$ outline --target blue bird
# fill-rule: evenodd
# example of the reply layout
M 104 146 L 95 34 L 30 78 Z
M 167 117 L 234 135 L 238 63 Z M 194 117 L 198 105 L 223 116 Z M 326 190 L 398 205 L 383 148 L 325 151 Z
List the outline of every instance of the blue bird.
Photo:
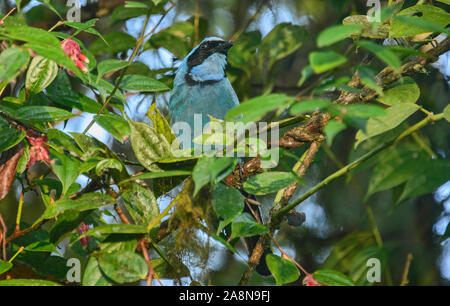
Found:
M 176 73 L 171 97 L 168 105 L 172 128 L 176 123 L 183 122 L 188 124 L 191 130 L 191 135 L 181 134 L 179 130 L 173 129 L 183 149 L 184 148 L 195 146 L 191 140 L 200 135 L 202 131 L 194 131 L 195 121 L 201 118 L 201 128 L 210 121 L 210 116 L 214 118 L 224 120 L 228 111 L 239 104 L 238 98 L 225 72 L 228 51 L 233 45 L 233 43 L 216 37 L 207 37 L 186 56 Z M 256 269 L 257 272 L 263 275 L 270 275 L 265 260 L 265 255 L 270 251 L 267 250 Z M 258 241 L 258 236 L 253 236 L 245 239 L 246 244 L 250 254 Z M 250 212 L 246 205 L 246 212 Z M 257 207 L 254 211 L 259 211 Z M 245 192 L 241 191 L 246 197 Z
M 181 137 L 180 131 L 174 130 L 175 134 L 180 142 L 182 148 L 186 148 L 189 143 L 193 146 L 192 140 L 201 134 L 201 130 L 194 131 L 194 121 L 201 117 L 201 128 L 210 121 L 210 116 L 219 119 L 224 119 L 227 112 L 231 109 L 239 104 L 238 98 L 225 73 L 225 67 L 227 62 L 226 58 L 228 50 L 233 46 L 233 43 L 216 37 L 210 37 L 205 39 L 196 47 L 191 51 L 183 61 L 176 74 L 171 98 L 169 102 L 169 109 L 172 127 L 176 122 L 184 122 L 188 124 L 191 130 L 191 135 L 184 135 L 187 139 Z M 195 119 L 193 115 L 198 115 Z

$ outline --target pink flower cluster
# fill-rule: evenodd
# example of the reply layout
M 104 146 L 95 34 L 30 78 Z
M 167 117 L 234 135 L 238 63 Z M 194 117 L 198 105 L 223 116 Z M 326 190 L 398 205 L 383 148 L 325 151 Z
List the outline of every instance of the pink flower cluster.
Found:
M 47 135 L 38 135 L 32 130 L 27 130 L 27 138 L 31 146 L 29 153 L 30 153 L 30 159 L 26 167 L 29 168 L 37 161 L 50 162 L 49 152 L 47 148 L 44 143 L 48 141 Z M 20 130 L 26 130 L 25 128 L 21 127 Z
M 314 279 L 312 274 L 310 274 L 306 276 L 303 280 L 303 285 L 308 286 L 320 286 L 320 284 Z
M 83 222 L 81 222 L 78 228 L 78 234 L 81 235 L 85 233 L 90 230 L 89 225 L 88 225 Z M 81 238 L 80 241 L 83 247 L 86 247 L 88 244 L 90 237 L 88 236 Z
M 70 38 L 67 38 L 61 42 L 61 46 L 66 54 L 70 57 L 76 66 L 81 69 L 84 73 L 85 73 L 89 72 L 85 64 L 89 64 L 89 61 L 87 57 L 81 53 L 80 45 L 75 41 Z M 73 72 L 72 71 L 68 71 L 69 75 L 73 76 Z

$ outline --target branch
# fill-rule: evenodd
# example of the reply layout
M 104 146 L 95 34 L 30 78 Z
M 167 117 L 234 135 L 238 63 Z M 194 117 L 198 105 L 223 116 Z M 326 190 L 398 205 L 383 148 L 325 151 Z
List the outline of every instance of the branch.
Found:
M 443 113 L 433 116 L 429 116 L 424 119 L 418 123 L 408 129 L 396 138 L 390 141 L 383 144 L 369 152 L 364 155 L 358 159 L 337 171 L 326 178 L 318 184 L 309 190 L 290 204 L 286 206 L 278 211 L 273 213 L 273 219 L 278 219 L 285 215 L 289 210 L 293 209 L 300 204 L 305 200 L 327 185 L 331 182 L 342 176 L 346 174 L 351 170 L 359 165 L 363 162 L 374 156 L 382 151 L 387 148 L 397 143 L 404 138 L 410 135 L 421 128 L 432 122 L 438 121 L 444 118 L 444 114 Z
M 350 164 L 331 175 L 290 204 L 287 204 L 294 193 L 295 187 L 290 190 L 279 204 L 282 204 L 271 209 L 268 225 L 271 232 L 278 228 L 283 217 L 305 200 L 332 181 L 343 175 L 364 161 L 368 159 L 413 133 L 430 122 L 439 120 L 443 118 L 443 113 L 435 116 L 431 114 L 423 120 L 407 130 L 395 139 L 382 145 L 363 156 L 354 162 Z M 428 52 L 426 57 L 419 57 L 403 65 L 397 71 L 389 67 L 384 69 L 377 75 L 377 79 L 382 81 L 383 87 L 393 82 L 406 74 L 413 73 L 419 71 L 428 64 L 437 60 L 440 55 L 445 53 L 450 50 L 450 38 L 447 38 L 435 48 Z M 328 114 L 316 113 L 307 123 L 288 132 L 279 141 L 285 140 L 292 144 L 297 144 L 297 147 L 304 145 L 306 140 L 310 138 L 313 143 L 318 141 L 316 132 L 323 128 L 332 117 Z M 268 241 L 268 234 L 261 236 L 250 258 L 248 267 L 242 276 L 239 285 L 246 285 L 252 273 L 259 261 L 263 253 L 261 250 Z M 366 102 L 377 96 L 377 93 L 366 86 L 361 90 L 367 95 L 363 96 L 359 93 L 351 93 L 343 91 L 337 100 L 334 101 L 335 104 L 348 104 L 360 101 Z M 360 85 L 359 77 L 356 73 L 348 85 L 355 87 Z M 320 141 L 313 146 L 312 151 L 317 152 Z M 316 153 L 312 153 L 308 158 L 312 160 Z M 311 124 L 315 122 L 320 122 L 320 124 Z M 317 129 L 310 129 L 313 125 Z M 309 167 L 303 167 L 305 171 Z M 308 131 L 313 133 L 308 135 Z

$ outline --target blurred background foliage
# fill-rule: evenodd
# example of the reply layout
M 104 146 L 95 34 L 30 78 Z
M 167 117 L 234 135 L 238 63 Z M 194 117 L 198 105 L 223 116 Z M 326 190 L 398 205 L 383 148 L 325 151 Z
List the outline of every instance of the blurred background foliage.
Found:
M 389 275 L 383 274 L 383 284 L 399 284 L 402 279 L 408 254 L 413 254 L 408 278 L 411 285 L 450 285 L 450 243 L 441 239 L 450 220 L 450 181 L 443 185 L 434 192 L 407 199 L 395 206 L 402 185 L 375 193 L 365 202 L 365 195 L 371 180 L 377 171 L 387 171 L 394 150 L 389 150 L 331 184 L 305 202 L 298 210 L 306 213 L 306 223 L 300 227 L 293 227 L 283 223 L 275 238 L 284 250 L 310 272 L 323 268 L 335 269 L 352 276 L 361 284 L 365 284 L 360 261 L 371 257 L 388 258 Z M 326 83 L 314 76 L 300 84 L 303 69 L 309 65 L 309 54 L 317 49 L 316 38 L 325 28 L 341 23 L 348 15 L 365 15 L 368 9 L 364 0 L 258 0 L 179 0 L 159 25 L 158 21 L 168 4 L 163 1 L 153 10 L 148 29 L 155 27 L 155 33 L 146 38 L 143 51 L 129 67 L 127 72 L 158 78 L 170 87 L 178 64 L 197 43 L 207 36 L 218 36 L 226 39 L 237 38 L 235 48 L 230 49 L 228 75 L 241 101 L 267 93 L 284 93 L 295 96 L 309 85 L 317 82 L 326 88 Z M 141 8 L 126 9 L 122 0 L 96 1 L 82 1 L 81 21 L 99 18 L 95 27 L 109 43 L 109 48 L 98 36 L 82 31 L 77 37 L 89 51 L 88 57 L 95 58 L 97 63 L 109 58 L 126 59 L 130 54 L 142 27 L 145 12 Z M 297 196 L 322 179 L 370 149 L 370 141 L 354 149 L 356 129 L 350 128 L 337 135 L 330 146 L 325 146 L 320 150 L 305 177 L 306 185 L 296 191 Z M 440 113 L 449 102 L 449 90 L 445 72 L 449 70 L 449 54 L 437 68 L 430 68 L 413 76 L 420 89 L 419 104 L 431 112 Z M 218 247 L 209 260 L 209 273 L 202 275 L 203 281 L 217 285 L 235 284 L 244 269 L 242 259 Z M 448 122 L 441 121 L 419 130 L 417 137 L 439 157 L 448 159 L 450 152 L 450 130 Z M 16 15 L 17 19 L 23 18 L 31 26 L 49 29 L 59 20 L 57 15 L 41 1 L 21 0 L 21 13 Z M 154 95 L 138 95 L 126 96 L 130 109 L 126 111 L 136 120 L 143 120 Z M 31 224 L 41 214 L 44 207 L 35 193 L 26 193 L 23 220 Z M 11 191 L 7 198 L 0 202 L 0 210 L 8 224 L 14 224 L 19 194 Z M 278 169 L 289 172 L 305 148 L 287 152 Z M 354 68 L 337 70 L 325 81 L 348 80 L 353 74 Z M 346 67 L 354 67 L 367 57 L 367 53 L 353 49 Z M 103 135 L 91 133 L 100 139 L 105 139 L 118 151 L 130 153 L 131 149 Z M 157 105 L 161 112 L 167 115 L 168 93 L 156 96 Z M 328 48 L 342 54 L 347 53 L 351 40 L 345 40 Z M 66 1 L 52 0 L 50 5 L 64 17 L 67 12 Z M 376 221 L 384 248 L 378 248 L 369 217 Z M 249 284 L 274 284 L 273 279 L 266 279 L 254 274 Z M 1 1 L 0 6 L 3 15 L 16 5 L 13 1 Z M 315 91 L 323 97 L 334 98 L 338 92 L 333 86 L 331 90 Z M 71 123 L 72 131 L 82 130 L 90 118 Z M 38 176 L 45 168 L 37 166 L 30 171 L 29 176 Z M 371 66 L 378 72 L 386 65 L 376 59 Z M 72 80 L 74 88 L 89 96 L 88 90 Z M 409 153 L 415 141 L 409 139 L 402 145 Z M 417 0 L 405 0 L 404 7 L 415 5 Z M 409 121 L 417 122 L 422 114 L 415 114 Z M 70 33 L 72 28 L 64 26 L 59 31 Z M 448 9 L 444 3 L 433 1 L 435 5 Z M 272 203 L 273 197 L 266 197 L 264 204 Z M 117 78 L 118 72 L 107 75 L 111 79 Z M 20 189 L 17 181 L 13 188 Z

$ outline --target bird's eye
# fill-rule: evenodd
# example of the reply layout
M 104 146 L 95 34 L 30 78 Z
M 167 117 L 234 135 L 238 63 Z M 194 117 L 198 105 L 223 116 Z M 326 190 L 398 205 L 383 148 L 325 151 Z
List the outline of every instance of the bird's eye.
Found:
M 204 49 L 206 49 L 208 45 L 209 44 L 203 44 L 201 48 Z

